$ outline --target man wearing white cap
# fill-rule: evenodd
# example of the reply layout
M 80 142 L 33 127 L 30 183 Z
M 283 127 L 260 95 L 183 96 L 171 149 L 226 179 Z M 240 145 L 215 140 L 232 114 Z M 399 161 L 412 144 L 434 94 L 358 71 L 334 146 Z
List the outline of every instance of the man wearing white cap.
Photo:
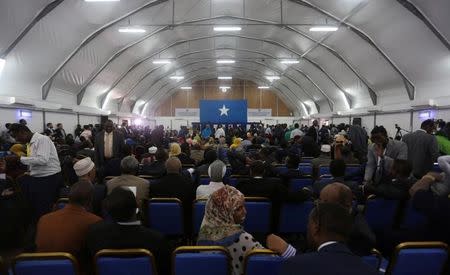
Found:
M 80 181 L 85 181 L 89 182 L 94 185 L 94 196 L 92 204 L 92 209 L 94 213 L 99 214 L 101 213 L 101 203 L 106 195 L 106 186 L 103 184 L 96 184 L 96 168 L 94 163 L 89 156 L 79 160 L 74 164 L 73 168 Z
M 316 178 L 317 177 L 319 168 L 322 165 L 329 165 L 331 161 L 331 146 L 328 144 L 323 144 L 321 147 L 321 153 L 319 157 L 313 159 L 311 162 L 313 169 L 313 174 Z

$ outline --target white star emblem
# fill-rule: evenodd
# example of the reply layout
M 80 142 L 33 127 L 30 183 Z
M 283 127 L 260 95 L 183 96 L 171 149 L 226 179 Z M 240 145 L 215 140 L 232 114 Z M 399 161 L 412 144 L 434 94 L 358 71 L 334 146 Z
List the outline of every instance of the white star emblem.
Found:
M 217 109 L 221 112 L 220 115 L 220 116 L 224 116 L 222 115 L 228 116 L 228 111 L 231 109 L 226 108 L 224 104 L 222 107 L 222 108 Z

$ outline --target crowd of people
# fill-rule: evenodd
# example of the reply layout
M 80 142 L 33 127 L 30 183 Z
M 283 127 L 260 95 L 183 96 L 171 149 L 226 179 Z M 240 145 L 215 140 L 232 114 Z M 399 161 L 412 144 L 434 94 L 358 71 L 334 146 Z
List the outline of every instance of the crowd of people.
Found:
M 125 122 L 118 127 L 110 119 L 103 125 L 78 125 L 73 134 L 65 131 L 60 122 L 55 130 L 50 122 L 42 133 L 32 133 L 23 120 L 18 123 L 8 123 L 1 137 L 2 150 L 7 151 L 0 162 L 1 221 L 0 233 L 1 254 L 7 258 L 24 251 L 49 252 L 69 252 L 77 257 L 86 273 L 92 272 L 92 257 L 103 248 L 146 248 L 154 254 L 160 274 L 170 274 L 170 254 L 178 243 L 146 226 L 143 212 L 145 201 L 151 198 L 177 198 L 183 203 L 184 225 L 188 236 L 192 236 L 192 205 L 195 199 L 207 199 L 204 218 L 196 240 L 198 245 L 218 245 L 226 247 L 232 257 L 233 274 L 239 275 L 244 273 L 243 259 L 249 250 L 266 247 L 287 259 L 280 274 L 297 274 L 298 270 L 321 269 L 317 274 L 376 274 L 375 270 L 363 264 L 359 256 L 368 255 L 373 247 L 380 248 L 388 256 L 393 246 L 404 240 L 437 240 L 449 243 L 450 239 L 450 124 L 442 121 L 425 120 L 417 131 L 404 135 L 400 140 L 390 138 L 384 126 L 376 126 L 368 133 L 356 119 L 352 125 L 320 125 L 316 119 L 312 126 L 279 124 L 275 125 L 251 124 L 248 128 L 242 125 L 202 125 L 200 129 L 165 130 L 162 125 L 155 128 L 130 126 Z M 242 226 L 246 215 L 244 197 L 266 197 L 272 202 L 272 232 L 276 233 L 280 210 L 284 203 L 300 203 L 310 200 L 319 201 L 309 216 L 307 243 L 304 236 L 252 235 Z M 363 205 L 370 195 L 406 203 L 409 199 L 416 209 L 428 217 L 428 224 L 424 228 L 407 231 L 389 227 L 381 233 L 371 229 L 357 205 Z M 313 184 L 297 190 L 290 188 L 290 180 L 311 177 Z M 66 196 L 70 202 L 63 208 L 55 211 L 56 200 Z M 306 160 L 311 163 L 311 175 L 298 168 Z M 324 166 L 329 167 L 329 175 L 322 177 L 320 170 Z M 347 174 L 348 166 L 361 168 L 354 174 Z M 230 185 L 231 174 L 238 179 L 237 184 Z M 442 172 L 436 172 L 435 161 Z M 201 184 L 206 177 L 209 183 Z

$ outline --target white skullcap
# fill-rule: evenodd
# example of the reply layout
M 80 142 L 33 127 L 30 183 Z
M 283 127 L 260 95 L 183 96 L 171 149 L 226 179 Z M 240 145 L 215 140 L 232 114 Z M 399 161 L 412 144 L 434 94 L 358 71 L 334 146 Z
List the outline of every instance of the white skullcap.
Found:
M 153 146 L 149 148 L 148 151 L 150 154 L 155 154 L 157 150 L 157 147 Z
M 73 167 L 77 176 L 83 176 L 88 174 L 91 170 L 95 168 L 95 165 L 93 161 L 88 157 L 84 158 L 75 163 Z
M 327 144 L 325 144 L 321 146 L 321 152 L 328 153 L 331 151 L 331 146 Z

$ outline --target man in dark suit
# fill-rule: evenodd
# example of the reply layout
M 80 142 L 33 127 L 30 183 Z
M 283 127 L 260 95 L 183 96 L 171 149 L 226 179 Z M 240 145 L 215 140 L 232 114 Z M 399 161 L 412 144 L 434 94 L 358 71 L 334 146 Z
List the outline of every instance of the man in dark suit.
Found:
M 141 174 L 144 175 L 148 175 L 156 177 L 161 177 L 166 174 L 166 170 L 165 163 L 168 158 L 168 155 L 166 151 L 162 148 L 158 148 L 155 154 L 155 161 L 149 164 L 144 164 L 142 167 Z
M 170 157 L 166 162 L 166 168 L 167 174 L 158 182 L 151 185 L 150 190 L 150 198 L 177 198 L 182 201 L 183 208 L 184 212 L 185 222 L 185 228 L 191 228 L 190 223 L 191 212 L 193 200 L 195 199 L 195 193 L 196 189 L 190 177 L 185 175 L 181 174 L 182 166 L 180 160 L 176 157 Z
M 412 172 L 415 177 L 419 179 L 423 176 L 428 172 L 432 170 L 434 162 L 436 162 L 437 157 L 439 157 L 439 150 L 437 141 L 436 137 L 432 133 L 435 129 L 435 125 L 434 120 L 430 119 L 422 122 L 420 129 L 412 133 L 409 133 L 404 136 L 402 140 L 407 144 L 408 148 L 408 160 L 412 166 Z
M 160 233 L 145 227 L 140 224 L 136 217 L 136 210 L 137 206 L 136 199 L 131 190 L 120 187 L 114 189 L 111 193 L 105 200 L 105 205 L 106 209 L 114 222 L 101 222 L 93 225 L 88 229 L 86 245 L 91 260 L 99 250 L 106 249 L 114 249 L 141 248 L 149 250 L 155 257 L 156 266 L 158 270 L 158 274 L 169 274 L 170 265 L 169 261 L 170 257 L 167 240 Z
M 113 159 L 120 159 L 123 157 L 124 139 L 122 134 L 120 131 L 114 130 L 114 125 L 112 121 L 108 120 L 104 125 L 104 130 L 100 132 L 96 135 L 95 142 L 95 149 L 97 161 L 96 162 L 99 168 L 103 168 L 107 162 Z
M 345 244 L 347 240 L 352 227 L 352 218 L 347 208 L 345 208 L 337 204 L 329 203 L 319 203 L 312 211 L 309 218 L 308 227 L 308 241 L 312 248 L 317 251 L 299 255 L 288 259 L 282 266 L 279 274 L 284 275 L 305 274 L 303 275 L 315 274 L 319 274 L 323 275 L 332 274 L 361 275 L 359 274 L 372 275 L 378 274 L 376 270 L 365 263 L 360 257 L 353 254 Z

